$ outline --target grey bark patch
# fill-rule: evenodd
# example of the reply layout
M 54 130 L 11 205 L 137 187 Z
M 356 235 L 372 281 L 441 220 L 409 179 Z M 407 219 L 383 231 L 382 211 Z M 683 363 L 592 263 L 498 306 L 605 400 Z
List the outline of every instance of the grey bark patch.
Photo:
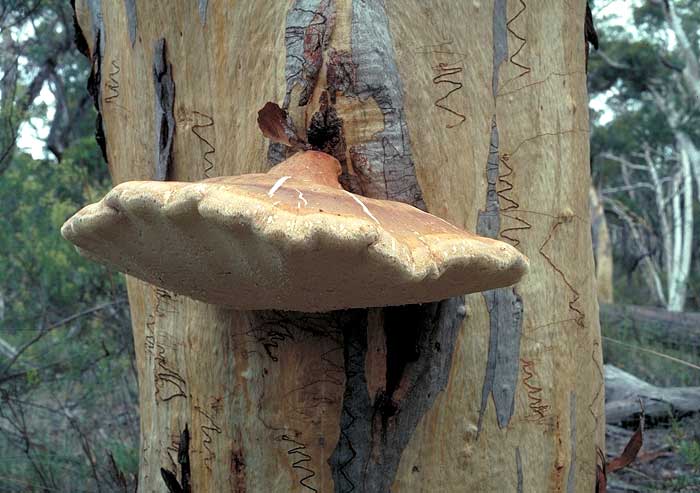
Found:
M 347 311 L 346 315 L 354 318 L 343 322 L 346 385 L 343 400 L 340 440 L 329 460 L 336 492 L 365 491 L 384 493 L 390 491 L 403 452 L 420 420 L 432 405 L 437 396 L 447 385 L 457 333 L 463 319 L 464 299 L 460 297 L 429 304 L 384 308 L 384 329 L 387 339 L 387 385 L 374 396 L 369 395 L 365 373 L 368 327 L 366 310 Z M 401 388 L 400 396 L 395 392 Z
M 172 161 L 172 149 L 175 129 L 174 108 L 175 87 L 172 75 L 172 68 L 167 59 L 165 38 L 161 38 L 154 43 L 153 71 L 155 94 L 155 117 L 156 143 L 154 180 L 166 180 L 171 169 Z
M 285 32 L 286 60 L 285 72 L 286 76 L 286 93 L 283 108 L 288 109 L 291 102 L 292 91 L 296 85 L 300 85 L 302 90 L 299 98 L 298 105 L 303 106 L 307 104 L 315 88 L 323 61 L 323 53 L 328 47 L 335 17 L 335 2 L 330 0 L 295 0 L 287 15 Z
M 507 0 L 494 0 L 493 23 L 493 64 L 492 87 L 493 98 L 497 97 L 500 65 L 507 59 L 508 53 L 507 30 Z
M 384 2 L 353 1 L 352 6 L 352 22 L 351 33 L 352 55 L 356 79 L 353 92 L 362 102 L 373 98 L 383 114 L 384 128 L 371 142 L 357 144 L 351 148 L 351 154 L 361 162 L 361 166 L 355 166 L 355 171 L 362 176 L 363 194 L 370 197 L 395 200 L 410 204 L 423 210 L 427 210 L 416 177 L 404 109 L 404 92 L 397 65 Z
M 100 58 L 104 56 L 106 41 L 104 30 L 104 26 L 101 3 L 101 0 L 87 0 L 87 6 L 91 21 L 94 45 L 95 46 L 99 47 Z
M 489 396 L 493 396 L 498 424 L 501 428 L 507 426 L 514 413 L 515 395 L 519 368 L 518 364 L 522 331 L 523 308 L 522 299 L 513 288 L 503 288 L 482 293 L 489 315 L 489 347 L 477 427 L 480 434 Z M 500 170 L 499 143 L 499 132 L 495 113 L 492 118 L 490 142 L 486 168 L 487 185 L 485 209 L 478 214 L 477 234 L 496 239 L 500 231 L 500 207 L 497 187 Z M 500 65 L 507 59 L 508 52 L 507 37 L 507 0 L 495 0 L 493 15 L 493 57 L 492 94 L 495 102 L 497 96 Z
M 570 430 L 571 452 L 571 459 L 567 482 L 567 493 L 575 493 L 575 487 L 576 451 L 576 393 L 572 391 L 570 393 Z
M 125 7 L 127 18 L 127 23 L 130 41 L 133 48 L 135 44 L 137 32 L 137 15 L 136 0 L 125 0 Z
M 208 4 L 208 0 L 199 0 L 198 5 L 198 11 L 200 19 L 202 25 L 206 25 L 206 20 Z
M 327 49 L 333 29 L 335 17 L 335 0 L 295 0 L 288 12 L 286 17 L 285 40 L 286 55 L 285 70 L 286 85 L 285 96 L 282 107 L 286 112 L 293 103 L 302 106 L 307 104 L 316 86 L 320 70 L 323 64 L 323 52 Z M 289 149 L 278 143 L 271 143 L 268 150 L 268 164 L 273 165 L 277 164 L 289 156 Z M 292 94 L 296 86 L 302 88 L 298 101 L 292 102 Z
M 522 461 L 520 449 L 519 447 L 516 447 L 516 468 L 517 480 L 516 493 L 523 493 L 523 486 L 524 480 L 523 476 Z

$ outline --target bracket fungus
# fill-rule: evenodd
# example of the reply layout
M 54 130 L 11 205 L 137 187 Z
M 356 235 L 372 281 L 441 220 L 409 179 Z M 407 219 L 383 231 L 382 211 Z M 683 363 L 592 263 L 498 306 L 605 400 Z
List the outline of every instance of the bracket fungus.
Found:
M 526 273 L 529 261 L 517 250 L 506 243 L 468 233 L 435 216 L 400 202 L 370 199 L 347 192 L 339 185 L 340 165 L 335 158 L 316 150 L 297 154 L 272 168 L 268 173 L 216 178 L 194 183 L 147 181 L 125 182 L 115 187 L 100 202 L 85 207 L 66 222 L 61 232 L 85 256 L 150 283 L 205 302 L 242 310 L 270 309 L 319 312 L 341 309 L 422 303 L 512 285 Z

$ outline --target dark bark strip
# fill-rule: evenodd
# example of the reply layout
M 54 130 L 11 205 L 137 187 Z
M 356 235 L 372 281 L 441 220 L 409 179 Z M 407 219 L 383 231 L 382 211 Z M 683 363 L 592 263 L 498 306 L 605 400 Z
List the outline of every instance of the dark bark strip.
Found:
M 93 103 L 97 113 L 96 120 L 96 130 L 95 135 L 96 141 L 101 150 L 104 161 L 108 162 L 106 147 L 106 141 L 101 108 L 102 106 L 101 102 L 102 56 L 99 49 L 95 49 L 91 59 L 91 72 L 87 84 L 88 93 L 93 97 Z M 102 31 L 97 30 L 94 47 L 99 47 L 102 37 Z
M 523 306 L 521 297 L 516 293 L 515 288 L 502 288 L 483 293 L 489 315 L 490 328 L 489 349 L 478 420 L 478 432 L 482 429 L 484 416 L 489 396 L 493 395 L 498 425 L 502 428 L 507 426 L 514 412 L 515 396 L 519 368 L 518 361 L 522 331 Z M 489 151 L 486 168 L 487 181 L 486 208 L 478 214 L 477 233 L 483 236 L 496 238 L 500 232 L 500 206 L 497 186 L 500 173 L 499 136 L 496 115 L 493 115 Z M 507 59 L 508 52 L 507 37 L 507 0 L 496 0 L 494 4 L 493 21 L 493 60 L 492 93 L 495 103 L 497 96 L 500 65 Z
M 576 449 L 576 438 L 577 433 L 576 426 L 576 393 L 572 391 L 570 393 L 570 431 L 571 453 L 571 459 L 567 482 L 567 493 L 574 493 L 575 491 Z
M 164 468 L 161 468 L 161 476 L 169 493 L 191 493 L 191 476 L 189 452 L 190 437 L 187 425 L 185 427 L 180 436 L 178 447 L 178 462 L 180 466 L 180 480 L 178 481 L 176 474 Z
M 167 179 L 172 170 L 172 150 L 175 129 L 174 108 L 175 87 L 172 75 L 172 66 L 167 62 L 165 38 L 161 38 L 154 43 L 153 71 L 155 94 L 155 120 L 156 138 L 155 171 L 153 179 L 163 181 Z
M 127 21 L 128 29 L 130 40 L 132 48 L 135 44 L 137 32 L 137 15 L 136 0 L 125 0 L 125 8 L 127 17 Z
M 75 0 L 71 0 L 71 5 L 73 9 L 73 21 L 75 32 L 75 42 L 78 49 L 81 53 L 90 59 L 91 65 L 91 72 L 88 79 L 87 86 L 87 90 L 93 100 L 93 103 L 97 113 L 96 120 L 96 130 L 95 137 L 104 159 L 107 163 L 106 141 L 101 109 L 101 81 L 102 61 L 105 43 L 100 0 L 88 0 L 87 5 L 91 20 L 91 27 L 93 35 L 93 47 L 94 53 L 90 54 L 89 47 L 83 32 L 78 23 L 75 8 Z
M 90 59 L 89 47 L 87 41 L 83 32 L 78 22 L 77 18 L 77 14 L 75 8 L 75 0 L 71 0 L 70 3 L 73 13 L 74 42 L 79 52 L 89 59 Z
M 519 447 L 516 447 L 516 468 L 517 480 L 516 493 L 523 493 L 523 485 L 524 481 L 522 465 L 522 461 L 520 449 Z
M 387 343 L 387 364 L 386 387 L 374 396 L 369 396 L 365 370 L 368 325 L 366 310 L 347 311 L 341 324 L 343 328 L 346 382 L 341 419 L 341 433 L 339 441 L 329 461 L 337 493 L 350 491 L 380 493 L 389 492 L 403 452 L 420 420 L 432 405 L 436 397 L 447 386 L 456 336 L 465 314 L 463 298 L 453 298 L 436 303 L 388 308 L 384 310 L 384 327 Z

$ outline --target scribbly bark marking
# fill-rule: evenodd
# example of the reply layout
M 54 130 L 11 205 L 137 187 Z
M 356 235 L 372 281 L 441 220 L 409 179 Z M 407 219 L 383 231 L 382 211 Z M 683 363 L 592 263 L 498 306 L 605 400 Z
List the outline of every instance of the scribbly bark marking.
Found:
M 432 80 L 435 85 L 448 84 L 453 87 L 448 90 L 446 94 L 439 98 L 434 103 L 435 106 L 459 118 L 459 122 L 446 124 L 445 127 L 449 129 L 453 128 L 462 124 L 466 119 L 465 115 L 447 106 L 447 99 L 453 94 L 463 88 L 463 83 L 457 80 L 457 76 L 463 72 L 464 68 L 460 65 L 451 65 L 445 62 L 440 62 L 434 69 L 438 74 Z
M 191 126 L 191 131 L 204 146 L 205 149 L 202 155 L 202 158 L 204 162 L 203 171 L 204 178 L 210 178 L 212 169 L 214 168 L 214 163 L 211 156 L 216 153 L 216 148 L 203 134 L 203 129 L 211 129 L 214 125 L 214 120 L 210 115 L 197 111 L 192 111 L 196 118 L 201 117 L 207 122 L 202 124 L 198 121 Z
M 526 11 L 527 7 L 526 3 L 522 0 L 518 0 L 520 9 L 514 14 L 514 16 L 507 20 L 505 27 L 506 31 L 516 39 L 519 44 L 517 48 L 509 58 L 510 63 L 519 69 L 519 73 L 504 83 L 502 87 L 503 88 L 507 86 L 512 82 L 525 76 L 531 73 L 531 67 L 518 58 L 527 44 L 527 39 L 514 30 L 512 24 L 521 17 L 522 14 Z
M 526 390 L 528 401 L 528 407 L 533 414 L 525 415 L 525 420 L 544 425 L 546 424 L 545 420 L 550 414 L 551 407 L 544 399 L 542 394 L 543 388 L 537 385 L 537 376 L 535 361 L 521 358 L 521 362 L 523 374 L 522 383 Z
M 120 94 L 120 85 L 119 81 L 117 77 L 121 70 L 119 65 L 116 60 L 111 60 L 110 64 L 111 64 L 112 69 L 109 73 L 109 78 L 105 85 L 106 88 L 110 91 L 109 95 L 105 97 L 104 102 L 108 104 L 113 102 L 119 98 Z
M 319 491 L 312 485 L 311 481 L 316 475 L 316 471 L 306 466 L 312 464 L 312 456 L 305 452 L 307 448 L 306 444 L 298 441 L 285 434 L 278 439 L 283 442 L 288 442 L 288 446 L 287 453 L 292 461 L 292 468 L 300 471 L 303 476 L 299 480 L 299 484 L 306 490 L 317 492 Z
M 212 466 L 216 458 L 216 454 L 212 448 L 212 444 L 214 439 L 214 434 L 219 435 L 223 432 L 222 428 L 216 423 L 213 414 L 216 410 L 211 413 L 207 412 L 199 406 L 195 406 L 194 408 L 199 414 L 205 418 L 205 422 L 200 425 L 200 432 L 202 436 L 202 446 L 206 451 L 203 461 L 206 468 L 211 471 L 212 470 Z
M 574 313 L 576 325 L 582 329 L 585 327 L 585 313 L 576 305 L 581 297 L 580 293 L 573 285 L 561 269 L 556 265 L 551 257 L 545 253 L 545 248 L 552 239 L 559 227 L 571 218 L 558 218 L 552 227 L 546 239 L 540 247 L 538 251 L 545 259 L 550 266 L 560 277 L 571 294 L 568 303 L 569 310 Z

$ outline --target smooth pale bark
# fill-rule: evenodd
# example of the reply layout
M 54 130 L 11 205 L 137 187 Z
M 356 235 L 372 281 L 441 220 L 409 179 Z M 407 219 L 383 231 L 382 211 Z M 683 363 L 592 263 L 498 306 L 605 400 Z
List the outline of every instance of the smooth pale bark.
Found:
M 183 180 L 263 171 L 284 156 L 285 150 L 267 143 L 255 125 L 256 112 L 269 100 L 286 107 L 298 127 L 342 161 L 344 186 L 368 196 L 400 200 L 425 209 L 460 226 L 513 243 L 531 259 L 531 273 L 517 287 L 467 297 L 466 322 L 460 299 L 408 308 L 362 310 L 322 315 L 222 310 L 128 279 L 140 384 L 142 446 L 139 491 L 165 491 L 160 468 L 178 472 L 177 443 L 186 424 L 191 433 L 192 491 L 478 491 L 594 491 L 597 452 L 604 440 L 603 377 L 588 206 L 588 118 L 583 45 L 585 1 L 422 1 L 298 0 L 290 2 L 150 1 L 103 2 L 77 1 L 77 16 L 101 77 L 94 78 L 113 181 L 160 178 Z

